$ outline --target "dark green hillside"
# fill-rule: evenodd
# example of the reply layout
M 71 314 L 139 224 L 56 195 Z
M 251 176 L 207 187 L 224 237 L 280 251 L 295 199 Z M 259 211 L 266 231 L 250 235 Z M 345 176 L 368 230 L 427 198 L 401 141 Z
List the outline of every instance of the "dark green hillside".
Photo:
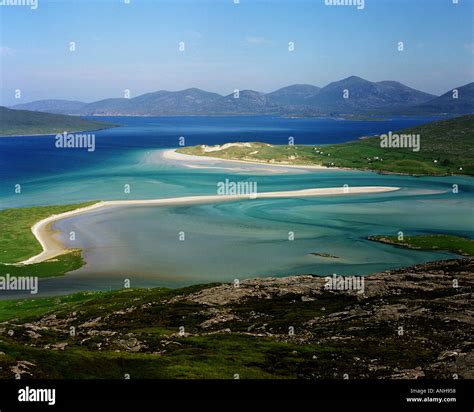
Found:
M 364 294 L 349 290 L 326 290 L 325 278 L 309 276 L 244 280 L 237 288 L 232 284 L 194 286 L 182 289 L 125 289 L 113 292 L 85 292 L 67 296 L 22 300 L 0 301 L 0 379 L 28 378 L 85 379 L 96 378 L 123 379 L 126 374 L 132 379 L 148 378 L 223 379 L 282 378 L 297 379 L 358 379 L 362 378 L 377 379 L 451 379 L 454 373 L 461 379 L 472 379 L 470 332 L 469 297 L 473 290 L 473 259 L 434 262 L 366 277 Z M 404 337 L 399 335 L 400 326 L 406 331 Z M 453 288 L 453 280 L 458 281 L 459 287 Z
M 23 110 L 14 110 L 4 107 L 0 107 L 0 135 L 6 136 L 11 135 L 32 135 L 61 133 L 65 131 L 69 132 L 82 131 L 88 131 L 117 126 L 111 123 L 86 120 L 79 117 L 39 112 Z
M 399 240 L 397 236 L 391 236 L 383 235 L 371 236 L 367 239 L 371 240 L 411 249 L 424 250 L 444 250 L 466 256 L 474 256 L 474 240 L 458 236 L 442 234 L 430 234 L 428 235 L 406 236 L 403 240 Z

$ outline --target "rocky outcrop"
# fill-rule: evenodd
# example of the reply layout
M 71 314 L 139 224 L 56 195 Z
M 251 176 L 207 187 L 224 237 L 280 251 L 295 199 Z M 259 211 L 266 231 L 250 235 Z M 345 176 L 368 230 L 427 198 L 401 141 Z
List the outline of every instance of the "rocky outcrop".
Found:
M 364 278 L 364 290 L 328 290 L 326 278 L 312 275 L 292 276 L 284 278 L 260 278 L 244 280 L 236 284 L 206 285 L 176 290 L 125 290 L 104 298 L 99 296 L 83 304 L 61 309 L 27 322 L 14 320 L 0 324 L 0 342 L 49 351 L 60 351 L 63 357 L 71 351 L 86 350 L 89 355 L 98 352 L 115 352 L 129 356 L 158 356 L 169 364 L 182 352 L 189 359 L 204 357 L 202 350 L 209 345 L 216 351 L 220 350 L 220 338 L 233 341 L 236 358 L 252 352 L 259 361 L 250 363 L 261 370 L 262 376 L 313 378 L 373 378 L 396 379 L 445 378 L 474 379 L 474 355 L 472 337 L 474 326 L 473 290 L 474 282 L 474 258 L 433 262 L 371 275 Z M 41 357 L 35 358 L 40 352 L 36 351 L 28 356 L 35 366 L 25 363 L 25 359 L 0 356 L 0 376 L 16 373 L 38 376 L 49 376 L 42 363 Z

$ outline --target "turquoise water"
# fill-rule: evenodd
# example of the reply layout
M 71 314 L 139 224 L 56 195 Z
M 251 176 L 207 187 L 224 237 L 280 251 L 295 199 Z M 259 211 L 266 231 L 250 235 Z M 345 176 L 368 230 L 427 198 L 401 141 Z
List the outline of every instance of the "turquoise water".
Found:
M 143 119 L 145 126 L 136 125 L 98 132 L 98 152 L 91 155 L 72 151 L 63 152 L 58 160 L 56 151 L 51 152 L 50 138 L 29 138 L 35 150 L 24 141 L 9 139 L 0 144 L 3 155 L 15 152 L 17 157 L 29 147 L 30 154 L 15 163 L 10 155 L 0 158 L 3 181 L 0 194 L 2 208 L 47 204 L 59 204 L 98 199 L 140 199 L 216 193 L 216 183 L 225 179 L 257 182 L 259 192 L 324 187 L 383 185 L 401 187 L 400 191 L 382 194 L 337 196 L 297 199 L 259 199 L 248 201 L 168 207 L 121 207 L 69 218 L 54 225 L 65 234 L 75 230 L 76 240 L 72 243 L 62 234 L 63 241 L 73 247 L 81 247 L 87 263 L 84 267 L 64 277 L 40 280 L 40 294 L 58 294 L 90 289 L 108 290 L 123 287 L 124 279 L 130 279 L 132 287 L 168 286 L 172 287 L 214 281 L 228 281 L 257 276 L 282 276 L 292 274 L 365 274 L 455 256 L 449 253 L 406 250 L 365 240 L 371 234 L 389 234 L 448 233 L 474 237 L 474 179 L 465 177 L 420 178 L 355 171 L 321 170 L 310 171 L 282 168 L 268 168 L 216 161 L 208 167 L 200 163 L 183 164 L 163 157 L 163 147 L 172 146 L 173 138 L 159 144 L 149 142 L 170 132 L 171 126 L 160 132 L 160 128 L 149 124 L 158 120 Z M 221 143 L 231 140 L 245 140 L 247 133 L 257 133 L 252 122 L 231 138 L 222 123 L 218 132 L 200 125 L 198 132 L 220 135 Z M 11 188 L 15 181 L 22 184 L 22 194 L 13 194 Z M 310 253 L 327 253 L 338 258 L 317 257 Z M 291 133 L 298 134 L 298 123 L 290 123 Z M 142 139 L 132 142 L 124 137 L 140 135 Z M 453 195 L 452 184 L 459 184 L 460 192 Z M 124 194 L 124 184 L 131 185 L 131 194 Z M 184 232 L 185 240 L 179 240 L 179 232 Z M 294 232 L 294 240 L 288 240 L 289 232 Z M 322 123 L 315 122 L 312 128 L 317 129 Z M 330 131 L 332 122 L 322 128 Z M 179 126 L 173 136 L 179 136 Z

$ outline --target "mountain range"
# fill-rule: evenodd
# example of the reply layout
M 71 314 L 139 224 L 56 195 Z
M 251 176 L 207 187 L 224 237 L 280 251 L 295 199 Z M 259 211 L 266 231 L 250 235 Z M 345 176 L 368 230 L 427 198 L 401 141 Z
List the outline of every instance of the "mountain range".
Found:
M 345 79 L 331 83 L 322 88 L 313 85 L 297 84 L 281 88 L 269 94 L 251 90 L 242 90 L 225 96 L 195 88 L 178 91 L 160 91 L 148 93 L 132 98 L 111 98 L 89 103 L 65 100 L 41 100 L 13 106 L 10 108 L 62 114 L 97 116 L 161 116 L 184 115 L 268 115 L 291 116 L 343 115 L 446 114 L 469 114 L 474 112 L 474 82 L 457 88 L 459 94 L 455 99 L 451 90 L 439 97 L 409 87 L 395 81 L 372 82 L 356 76 L 352 76 Z

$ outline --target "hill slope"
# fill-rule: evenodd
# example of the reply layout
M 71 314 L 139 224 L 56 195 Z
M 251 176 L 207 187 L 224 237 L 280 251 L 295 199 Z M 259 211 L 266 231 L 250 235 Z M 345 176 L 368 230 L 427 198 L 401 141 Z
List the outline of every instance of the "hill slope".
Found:
M 176 92 L 162 91 L 145 94 L 132 99 L 133 110 L 138 113 L 142 113 L 158 115 L 189 114 L 198 114 L 205 113 L 208 107 L 216 101 L 222 98 L 220 94 L 208 92 L 197 88 L 191 88 Z
M 318 95 L 322 88 L 316 86 L 303 84 L 296 84 L 281 88 L 273 92 L 267 94 L 267 97 L 275 103 L 283 105 L 308 105 L 308 102 L 317 95 Z
M 6 136 L 11 135 L 27 135 L 50 134 L 61 133 L 65 131 L 70 132 L 96 130 L 115 126 L 114 124 L 102 122 L 86 120 L 75 116 L 71 116 L 31 111 L 23 110 L 13 110 L 0 106 L 0 135 Z
M 424 104 L 418 106 L 407 112 L 407 113 L 438 114 L 470 114 L 474 113 L 474 82 L 457 88 L 456 89 L 458 93 L 456 98 L 454 98 L 453 90 L 450 91 Z
M 261 143 L 252 143 L 247 146 L 232 146 L 208 152 L 205 146 L 197 146 L 178 149 L 180 153 L 264 163 L 276 164 L 305 165 L 321 165 L 329 167 L 341 167 L 374 170 L 384 172 L 404 173 L 418 175 L 438 175 L 461 174 L 474 175 L 474 115 L 468 115 L 452 119 L 433 122 L 398 132 L 405 134 L 419 135 L 420 141 L 420 151 L 415 151 L 409 148 L 382 148 L 380 137 L 372 137 L 342 144 L 329 145 L 320 147 L 306 146 L 272 145 Z
M 386 81 L 374 83 L 355 76 L 350 77 L 330 84 L 320 90 L 318 94 L 308 100 L 307 104 L 320 113 L 354 114 L 355 113 L 373 113 L 383 110 L 387 111 L 402 106 L 407 107 L 426 102 L 434 98 L 435 96 L 410 88 L 400 83 L 392 81 Z M 347 89 L 347 98 L 344 98 L 344 93 Z
M 41 100 L 23 104 L 19 104 L 11 107 L 12 109 L 45 112 L 58 114 L 75 115 L 80 114 L 86 103 L 78 101 L 74 101 L 59 99 L 52 99 L 48 100 Z
M 241 379 L 264 378 L 341 379 L 346 373 L 352 378 L 388 379 L 403 378 L 451 378 L 455 372 L 462 379 L 473 379 L 472 359 L 473 351 L 470 337 L 471 317 L 465 312 L 470 306 L 469 296 L 473 291 L 474 259 L 464 259 L 429 263 L 367 276 L 363 294 L 353 290 L 329 290 L 325 288 L 326 278 L 317 276 L 299 276 L 242 280 L 238 288 L 231 284 L 194 286 L 182 289 L 125 289 L 113 292 L 86 292 L 68 296 L 12 301 L 0 300 L 0 379 L 13 379 L 16 373 L 25 378 L 89 379 L 94 378 L 122 379 L 125 373 L 136 379 L 145 378 L 232 379 L 237 372 Z M 403 325 L 409 332 L 409 339 L 401 339 L 397 332 L 398 325 Z M 452 288 L 454 278 L 459 282 L 459 288 Z M 73 326 L 76 332 L 73 337 L 70 332 Z

